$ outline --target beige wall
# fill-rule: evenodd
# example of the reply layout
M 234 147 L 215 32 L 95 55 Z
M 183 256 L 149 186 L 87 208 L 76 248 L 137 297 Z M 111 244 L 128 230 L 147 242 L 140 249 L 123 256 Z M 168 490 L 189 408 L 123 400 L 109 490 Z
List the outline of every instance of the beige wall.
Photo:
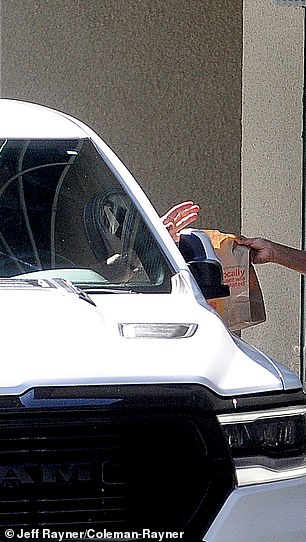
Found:
M 303 44 L 304 11 L 300 8 L 278 7 L 270 0 L 244 0 L 243 110 L 242 181 L 242 220 L 243 232 L 248 235 L 261 235 L 297 247 L 301 247 L 302 142 Z M 262 267 L 257 267 L 265 297 L 267 313 L 267 322 L 243 333 L 244 337 L 298 371 L 299 362 L 300 308 L 300 277 L 295 273 L 270 264 Z
M 240 159 L 241 123 L 242 0 L 200 0 L 2 0 L 2 96 L 33 101 L 63 110 L 82 119 L 99 132 L 121 157 L 148 192 L 160 212 L 180 200 L 193 197 L 203 207 L 203 217 L 200 225 L 238 231 L 240 227 Z

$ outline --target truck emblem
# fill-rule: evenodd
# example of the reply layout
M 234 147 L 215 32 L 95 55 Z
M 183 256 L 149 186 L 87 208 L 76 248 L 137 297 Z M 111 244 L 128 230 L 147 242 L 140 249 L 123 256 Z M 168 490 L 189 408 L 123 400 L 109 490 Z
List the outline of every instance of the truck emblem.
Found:
M 77 482 L 91 481 L 93 476 L 91 465 L 90 463 L 73 462 L 68 464 L 37 464 L 33 463 L 7 466 L 0 466 L 0 486 L 2 487 L 15 488 L 24 485 L 34 484 L 37 485 L 48 483 L 49 484 L 55 483 L 60 484 L 79 483 Z
M 126 483 L 126 477 L 121 463 L 109 460 L 105 460 L 98 463 L 83 462 L 61 463 L 28 463 L 16 465 L 12 465 L 0 466 L 0 488 L 15 488 L 26 485 L 38 485 L 49 484 L 66 485 L 94 481 L 92 480 L 100 481 L 102 486 L 114 486 L 121 485 Z

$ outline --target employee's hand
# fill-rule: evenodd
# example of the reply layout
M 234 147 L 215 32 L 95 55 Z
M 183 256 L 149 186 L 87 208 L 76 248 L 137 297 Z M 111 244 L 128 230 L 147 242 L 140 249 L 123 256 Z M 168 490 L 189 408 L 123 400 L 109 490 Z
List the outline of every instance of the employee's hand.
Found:
M 274 251 L 275 243 L 267 239 L 262 238 L 258 237 L 254 238 L 238 237 L 234 240 L 236 244 L 245 246 L 250 248 L 250 252 L 251 262 L 255 264 L 261 264 L 275 261 L 274 260 Z
M 192 201 L 187 201 L 182 203 L 181 203 L 174 206 L 161 217 L 163 223 L 172 237 L 175 242 L 177 242 L 179 238 L 179 232 L 197 219 L 200 209 L 199 205 L 196 204 Z
M 255 264 L 267 263 L 269 262 L 281 265 L 289 269 L 296 271 L 306 276 L 306 251 L 297 249 L 289 246 L 277 243 L 276 242 L 261 238 L 248 238 L 240 237 L 235 239 L 235 242 L 240 245 L 248 246 L 250 249 L 251 261 Z

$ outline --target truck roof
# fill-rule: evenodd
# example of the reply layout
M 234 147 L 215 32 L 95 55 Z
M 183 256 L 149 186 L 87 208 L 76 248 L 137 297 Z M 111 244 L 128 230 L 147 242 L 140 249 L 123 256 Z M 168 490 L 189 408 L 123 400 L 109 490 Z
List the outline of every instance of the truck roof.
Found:
M 54 139 L 85 138 L 90 135 L 86 132 L 86 127 L 79 123 L 74 119 L 65 114 L 43 106 L 21 101 L 6 99 L 0 99 L 0 138 L 11 139 L 22 139 L 26 138 L 37 139 Z

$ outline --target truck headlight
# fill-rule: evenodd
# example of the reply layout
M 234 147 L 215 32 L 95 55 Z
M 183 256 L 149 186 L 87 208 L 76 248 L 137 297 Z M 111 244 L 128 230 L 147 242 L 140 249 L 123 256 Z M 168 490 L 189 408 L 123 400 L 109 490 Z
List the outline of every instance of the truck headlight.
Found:
M 276 481 L 300 477 L 306 475 L 306 407 L 289 407 L 284 408 L 246 413 L 227 414 L 219 415 L 218 419 L 232 456 L 236 471 L 236 477 L 238 486 Z

